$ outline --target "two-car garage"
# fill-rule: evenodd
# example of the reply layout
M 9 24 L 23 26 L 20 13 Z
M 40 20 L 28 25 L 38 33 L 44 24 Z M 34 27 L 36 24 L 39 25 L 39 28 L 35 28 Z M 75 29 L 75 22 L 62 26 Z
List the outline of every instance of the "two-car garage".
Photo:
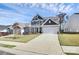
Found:
M 58 31 L 59 33 L 59 27 L 58 23 L 57 23 L 51 19 L 49 19 L 45 21 L 42 25 L 42 32 L 45 33 L 50 33 L 57 34 Z
M 47 25 L 42 27 L 42 32 L 45 33 L 51 33 L 55 34 L 59 31 L 59 27 L 55 25 Z

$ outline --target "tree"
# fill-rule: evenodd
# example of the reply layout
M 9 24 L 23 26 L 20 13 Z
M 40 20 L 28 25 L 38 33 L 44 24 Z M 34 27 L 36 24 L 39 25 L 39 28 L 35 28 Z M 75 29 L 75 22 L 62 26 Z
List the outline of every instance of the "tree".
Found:
M 59 13 L 57 16 L 59 17 L 60 29 L 59 29 L 61 33 L 61 24 L 63 23 L 64 19 L 64 17 L 68 14 L 60 12 Z

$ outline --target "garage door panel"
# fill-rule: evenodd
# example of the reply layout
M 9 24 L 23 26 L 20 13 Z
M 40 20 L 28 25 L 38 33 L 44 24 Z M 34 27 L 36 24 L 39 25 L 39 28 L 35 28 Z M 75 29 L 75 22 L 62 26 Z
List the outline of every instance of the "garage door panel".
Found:
M 53 34 L 57 33 L 58 29 L 59 28 L 53 27 L 43 27 L 43 33 L 55 33 Z

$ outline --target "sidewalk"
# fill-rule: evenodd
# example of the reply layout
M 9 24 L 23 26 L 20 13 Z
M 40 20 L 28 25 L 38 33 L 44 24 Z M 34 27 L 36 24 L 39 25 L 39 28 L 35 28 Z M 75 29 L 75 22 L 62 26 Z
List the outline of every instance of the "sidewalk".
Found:
M 24 51 L 13 49 L 8 48 L 0 47 L 0 54 L 2 55 L 40 55 L 42 54 L 38 54 L 33 52 L 28 51 Z M 4 53 L 5 54 L 3 54 L 3 53 Z
M 62 46 L 64 52 L 67 53 L 74 53 L 79 54 L 79 46 Z
M 26 44 L 24 43 L 17 42 L 7 41 L 0 41 L 0 43 L 5 44 L 14 45 L 18 46 L 19 45 Z

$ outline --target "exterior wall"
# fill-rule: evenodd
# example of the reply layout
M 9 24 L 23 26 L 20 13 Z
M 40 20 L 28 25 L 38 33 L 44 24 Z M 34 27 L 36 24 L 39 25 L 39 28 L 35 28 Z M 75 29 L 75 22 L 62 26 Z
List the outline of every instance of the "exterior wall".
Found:
M 33 27 L 31 27 L 31 33 L 35 32 L 34 31 Z
M 6 32 L 0 32 L 0 36 L 5 36 L 9 34 Z
M 13 34 L 13 29 L 7 28 L 8 35 L 9 34 Z
M 13 34 L 21 34 L 21 29 L 16 28 L 14 29 L 13 30 Z
M 70 16 L 69 20 L 64 27 L 64 32 L 79 32 L 79 14 L 74 14 Z
M 24 27 L 24 33 L 22 34 L 29 34 L 30 30 L 30 28 L 28 27 Z
M 24 31 L 23 27 L 21 30 L 21 35 L 23 35 Z
M 37 27 L 35 26 L 31 28 L 31 32 L 34 33 L 40 33 L 40 31 L 42 31 L 39 26 Z M 41 26 L 41 28 L 42 28 L 42 27 Z
M 37 33 L 37 29 L 38 31 L 37 27 L 32 27 L 31 31 L 33 32 L 31 33 Z
M 32 27 L 31 31 L 33 32 L 31 33 L 40 33 L 41 29 L 40 28 L 44 21 L 44 20 L 41 16 L 37 15 L 32 19 L 31 23 Z
M 3 29 L 5 30 L 0 30 L 0 36 L 4 36 L 9 34 L 7 31 L 7 29 Z

